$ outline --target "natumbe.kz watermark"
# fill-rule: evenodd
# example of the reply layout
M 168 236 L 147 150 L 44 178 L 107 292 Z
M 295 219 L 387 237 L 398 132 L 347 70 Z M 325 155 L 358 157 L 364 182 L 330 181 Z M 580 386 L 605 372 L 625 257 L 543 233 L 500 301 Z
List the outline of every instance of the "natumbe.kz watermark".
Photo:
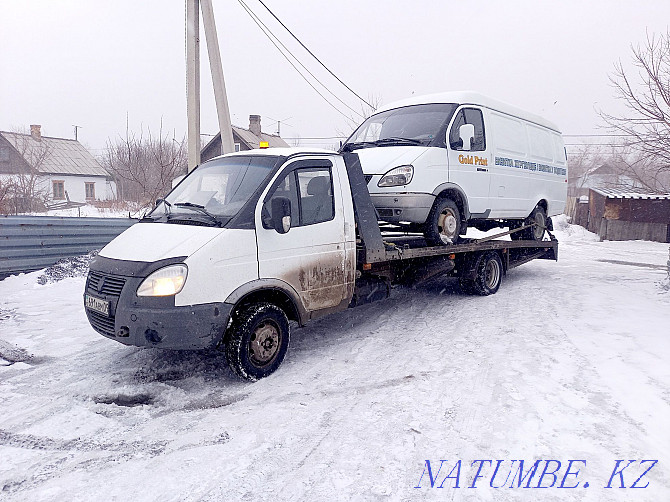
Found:
M 414 489 L 471 488 L 485 487 L 498 488 L 545 489 L 549 488 L 568 489 L 596 487 L 604 488 L 643 489 L 649 486 L 647 475 L 657 464 L 659 460 L 632 460 L 616 459 L 612 461 L 612 469 L 607 468 L 605 472 L 588 472 L 586 460 L 574 459 L 570 460 L 540 459 L 534 461 L 526 460 L 503 460 L 479 459 L 470 461 L 460 460 L 450 461 L 441 459 L 433 461 L 426 459 Z

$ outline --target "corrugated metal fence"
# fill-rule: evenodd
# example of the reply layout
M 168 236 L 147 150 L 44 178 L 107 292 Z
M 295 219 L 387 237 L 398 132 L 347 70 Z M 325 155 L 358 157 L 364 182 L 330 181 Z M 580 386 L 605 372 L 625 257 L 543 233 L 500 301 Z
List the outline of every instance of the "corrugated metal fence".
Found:
M 33 271 L 52 265 L 62 258 L 87 254 L 91 251 L 100 249 L 126 229 L 139 220 L 128 218 L 51 217 L 45 216 L 0 216 L 0 278 L 15 273 Z

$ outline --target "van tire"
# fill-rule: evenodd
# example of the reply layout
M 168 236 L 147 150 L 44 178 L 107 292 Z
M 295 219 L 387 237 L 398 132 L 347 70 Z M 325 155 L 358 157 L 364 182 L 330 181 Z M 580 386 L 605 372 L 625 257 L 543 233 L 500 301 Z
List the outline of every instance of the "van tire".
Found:
M 225 344 L 224 348 L 227 361 L 234 373 L 245 380 L 254 381 L 272 374 L 281 364 L 284 359 L 288 349 L 290 338 L 290 331 L 288 319 L 284 311 L 275 305 L 268 303 L 257 303 L 243 308 L 236 314 L 225 338 Z
M 436 200 L 431 210 L 424 226 L 424 237 L 429 245 L 435 246 L 455 244 L 458 242 L 461 225 L 461 215 L 457 205 L 454 201 L 448 198 L 441 198 Z
M 519 224 L 510 224 L 510 230 L 523 225 L 530 225 L 533 223 L 537 223 L 537 225 L 509 235 L 512 240 L 528 240 L 539 241 L 543 240 L 545 228 L 547 227 L 549 218 L 547 216 L 546 211 L 542 206 L 537 205 L 528 217 Z
M 460 280 L 460 288 L 463 293 L 484 296 L 495 294 L 498 290 L 502 281 L 504 271 L 502 261 L 498 253 L 494 251 L 490 251 L 485 253 L 481 253 L 476 257 L 473 271 L 475 276 L 466 278 L 462 277 Z
M 545 209 L 538 204 L 531 213 L 528 219 L 528 224 L 536 223 L 536 226 L 533 227 L 526 230 L 528 240 L 542 241 L 547 224 L 547 214 Z

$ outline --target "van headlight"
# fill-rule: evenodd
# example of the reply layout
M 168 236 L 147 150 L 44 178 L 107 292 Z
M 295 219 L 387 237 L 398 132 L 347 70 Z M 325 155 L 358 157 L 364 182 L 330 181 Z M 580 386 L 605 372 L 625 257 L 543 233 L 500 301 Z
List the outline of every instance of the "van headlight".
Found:
M 400 186 L 409 184 L 413 177 L 413 165 L 404 165 L 395 168 L 387 172 L 378 183 L 378 187 L 385 187 Z
M 183 289 L 187 276 L 187 267 L 183 264 L 166 266 L 158 270 L 149 275 L 139 286 L 137 292 L 137 296 L 156 296 L 158 297 L 175 295 Z

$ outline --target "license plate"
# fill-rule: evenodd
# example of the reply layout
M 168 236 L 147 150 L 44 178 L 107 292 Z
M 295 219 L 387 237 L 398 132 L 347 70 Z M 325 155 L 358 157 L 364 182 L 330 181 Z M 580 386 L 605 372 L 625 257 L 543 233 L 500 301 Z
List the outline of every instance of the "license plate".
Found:
M 110 308 L 110 302 L 105 300 L 100 299 L 86 294 L 85 300 L 85 304 L 86 308 L 103 314 L 109 316 Z

